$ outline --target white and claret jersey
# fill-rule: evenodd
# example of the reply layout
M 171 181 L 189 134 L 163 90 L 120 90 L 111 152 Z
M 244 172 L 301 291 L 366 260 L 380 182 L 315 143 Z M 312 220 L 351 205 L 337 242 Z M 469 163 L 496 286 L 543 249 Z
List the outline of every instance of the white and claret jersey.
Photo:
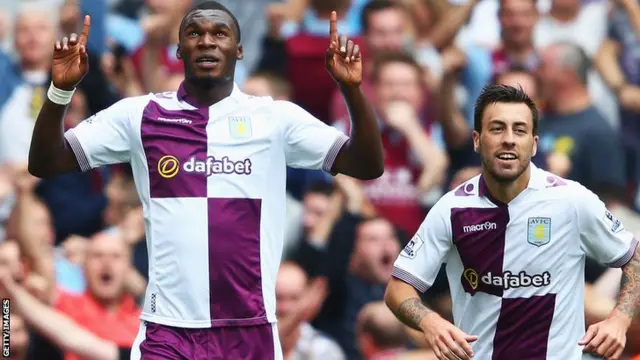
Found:
M 198 328 L 229 326 L 245 326 L 275 322 L 275 283 L 282 252 L 285 220 L 285 192 L 286 166 L 330 171 L 337 154 L 348 138 L 337 130 L 324 124 L 293 103 L 249 96 L 242 93 L 235 86 L 232 95 L 209 107 L 199 106 L 181 87 L 179 91 L 124 99 L 83 122 L 65 134 L 82 170 L 117 163 L 131 163 L 137 189 L 143 205 L 149 260 L 149 280 L 142 316 L 143 320 L 175 327 Z
M 598 197 L 578 183 L 562 179 L 532 166 L 530 181 L 527 188 L 507 205 L 489 196 L 481 176 L 475 177 L 444 196 L 430 211 L 414 237 L 396 260 L 393 275 L 423 292 L 431 286 L 442 263 L 446 263 L 446 271 L 451 292 L 455 325 L 468 334 L 479 336 L 478 340 L 471 344 L 476 358 L 484 360 L 574 360 L 582 358 L 582 348 L 577 344 L 585 331 L 584 302 L 584 275 L 585 257 L 589 256 L 611 267 L 621 267 L 631 259 L 638 244 L 634 237 L 605 207 Z

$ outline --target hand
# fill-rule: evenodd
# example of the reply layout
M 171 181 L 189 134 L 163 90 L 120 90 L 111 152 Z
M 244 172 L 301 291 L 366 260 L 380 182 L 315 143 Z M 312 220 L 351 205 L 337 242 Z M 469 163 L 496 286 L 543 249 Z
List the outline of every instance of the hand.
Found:
M 337 28 L 337 12 L 332 11 L 330 21 L 330 44 L 326 54 L 326 68 L 335 81 L 340 85 L 353 86 L 359 86 L 362 81 L 362 58 L 359 45 L 355 44 L 352 40 L 348 40 L 344 35 L 339 36 Z
M 415 131 L 422 131 L 418 118 L 417 113 L 408 102 L 401 101 L 397 101 L 389 104 L 385 107 L 386 123 L 396 130 L 405 133 Z
M 146 36 L 146 43 L 150 45 L 159 46 L 164 46 L 169 42 L 171 34 L 172 25 L 172 18 L 167 15 L 155 14 L 142 19 L 141 24 Z
M 34 190 L 41 180 L 41 179 L 34 176 L 29 173 L 27 168 L 27 164 L 23 164 L 19 165 L 13 165 L 13 177 L 15 188 L 19 195 L 29 195 L 33 194 Z
M 298 304 L 298 311 L 300 311 L 302 321 L 311 322 L 317 315 L 321 309 L 324 302 L 328 294 L 328 282 L 326 278 L 320 277 L 315 279 L 311 280 Z
M 550 172 L 558 176 L 563 177 L 567 176 L 571 170 L 572 164 L 571 160 L 567 154 L 560 152 L 555 152 L 547 156 L 546 161 L 547 167 Z
M 73 32 L 69 38 L 65 37 L 61 41 L 57 41 L 54 48 L 52 71 L 52 80 L 55 87 L 64 90 L 73 90 L 81 81 L 88 72 L 89 68 L 87 51 L 86 46 L 91 24 L 90 16 L 86 15 L 84 19 L 84 23 L 82 32 L 79 36 Z
M 72 235 L 65 239 L 61 245 L 64 251 L 64 255 L 70 263 L 82 265 L 84 262 L 87 247 L 89 240 L 83 237 L 75 235 Z
M 592 353 L 598 356 L 603 357 L 608 360 L 619 360 L 625 348 L 626 340 L 626 333 L 628 328 L 629 322 L 614 315 L 607 319 L 598 323 L 589 326 L 586 333 L 578 343 L 580 346 L 584 346 L 583 351 Z
M 426 343 L 429 349 L 432 349 L 437 359 L 442 360 L 464 360 L 471 359 L 473 352 L 469 343 L 477 340 L 477 336 L 468 335 L 434 312 L 425 316 L 420 325 L 424 335 Z
M 449 74 L 457 72 L 466 66 L 467 60 L 466 56 L 464 52 L 458 48 L 453 46 L 444 50 L 442 54 L 443 70 L 444 74 Z
M 347 202 L 347 208 L 351 213 L 356 214 L 360 212 L 365 196 L 364 192 L 358 180 L 343 174 L 339 174 L 334 177 L 335 183 L 338 189 L 342 191 L 345 194 Z

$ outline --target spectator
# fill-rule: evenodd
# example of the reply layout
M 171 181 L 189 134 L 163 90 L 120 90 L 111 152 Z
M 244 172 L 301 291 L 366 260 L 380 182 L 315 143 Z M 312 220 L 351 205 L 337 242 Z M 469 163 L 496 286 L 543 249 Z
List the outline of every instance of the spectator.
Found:
M 382 177 L 364 184 L 365 192 L 380 215 L 388 219 L 408 233 L 413 233 L 422 221 L 425 213 L 421 201 L 423 197 L 437 193 L 444 183 L 447 165 L 446 155 L 435 143 L 423 127 L 429 128 L 424 117 L 420 112 L 424 104 L 424 91 L 422 85 L 422 69 L 410 55 L 402 53 L 388 53 L 376 59 L 372 76 L 375 95 L 375 109 L 380 119 L 385 157 L 385 172 Z M 348 134 L 349 124 L 343 123 L 338 125 Z
M 389 309 L 383 301 L 376 301 L 366 305 L 360 312 L 356 326 L 356 335 L 362 357 L 365 360 L 389 360 L 393 359 L 398 355 L 406 351 L 405 347 L 408 342 L 408 337 L 404 326 Z
M 100 233 L 90 240 L 85 263 L 85 274 L 87 281 L 87 291 L 81 295 L 72 295 L 60 293 L 56 301 L 56 308 L 69 316 L 80 325 L 86 328 L 93 333 L 103 339 L 111 341 L 122 347 L 131 347 L 138 332 L 140 311 L 131 295 L 126 293 L 126 278 L 131 270 L 131 257 L 130 250 L 122 237 L 112 234 Z M 67 360 L 76 359 L 76 355 L 68 354 Z
M 538 20 L 538 11 L 535 1 L 509 0 L 501 0 L 498 15 L 501 28 L 501 35 L 502 41 L 500 46 L 494 49 L 492 54 L 493 70 L 494 75 L 506 71 L 515 66 L 519 66 L 525 69 L 532 71 L 537 67 L 539 61 L 537 52 L 534 46 L 534 39 L 533 35 L 535 26 Z
M 314 285 L 308 286 L 308 280 L 304 270 L 294 263 L 286 262 L 280 265 L 276 287 L 276 297 L 277 305 L 276 314 L 279 322 L 291 322 L 286 330 L 280 325 L 280 337 L 283 348 L 283 354 L 286 359 L 322 359 L 341 360 L 346 358 L 337 343 L 320 333 L 302 318 L 307 316 L 307 312 L 317 313 L 326 295 L 326 287 L 323 293 L 314 290 Z
M 566 175 L 569 179 L 576 180 L 597 194 L 602 195 L 614 188 L 625 187 L 623 151 L 614 131 L 597 109 L 593 106 L 587 91 L 587 80 L 589 69 L 589 61 L 585 52 L 578 46 L 567 43 L 560 43 L 547 47 L 542 54 L 542 60 L 539 72 L 545 104 L 549 111 L 540 123 L 540 147 L 546 154 L 563 153 L 570 158 L 570 169 Z

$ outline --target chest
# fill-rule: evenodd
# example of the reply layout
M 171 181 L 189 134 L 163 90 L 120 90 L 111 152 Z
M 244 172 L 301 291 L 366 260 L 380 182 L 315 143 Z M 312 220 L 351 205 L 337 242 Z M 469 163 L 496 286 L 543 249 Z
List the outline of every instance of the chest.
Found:
M 257 112 L 251 108 L 230 110 L 225 113 L 217 113 L 212 109 L 190 110 L 168 110 L 150 103 L 149 107 L 144 111 L 141 127 L 141 142 L 150 181 L 151 197 L 200 197 L 207 196 L 208 188 L 212 185 L 224 192 L 224 184 L 231 186 L 235 183 L 241 182 L 249 184 L 263 182 L 274 162 L 284 161 L 284 153 L 279 145 L 281 135 L 275 123 L 271 121 L 268 114 Z
M 473 268 L 479 273 L 501 274 L 507 272 L 515 274 L 522 272 L 529 274 L 541 274 L 551 268 L 561 267 L 566 258 L 579 252 L 579 242 L 577 228 L 572 217 L 573 211 L 571 205 L 558 201 L 554 202 L 526 203 L 516 206 L 488 208 L 454 209 L 452 215 L 453 242 L 465 268 Z

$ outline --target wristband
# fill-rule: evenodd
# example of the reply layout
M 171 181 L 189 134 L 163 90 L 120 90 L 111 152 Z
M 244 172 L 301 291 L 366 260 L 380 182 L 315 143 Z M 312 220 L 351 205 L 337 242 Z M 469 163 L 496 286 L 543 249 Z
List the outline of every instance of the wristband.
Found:
M 47 93 L 49 100 L 56 104 L 61 105 L 67 105 L 70 103 L 76 89 L 69 91 L 64 90 L 56 88 L 52 82 Z

